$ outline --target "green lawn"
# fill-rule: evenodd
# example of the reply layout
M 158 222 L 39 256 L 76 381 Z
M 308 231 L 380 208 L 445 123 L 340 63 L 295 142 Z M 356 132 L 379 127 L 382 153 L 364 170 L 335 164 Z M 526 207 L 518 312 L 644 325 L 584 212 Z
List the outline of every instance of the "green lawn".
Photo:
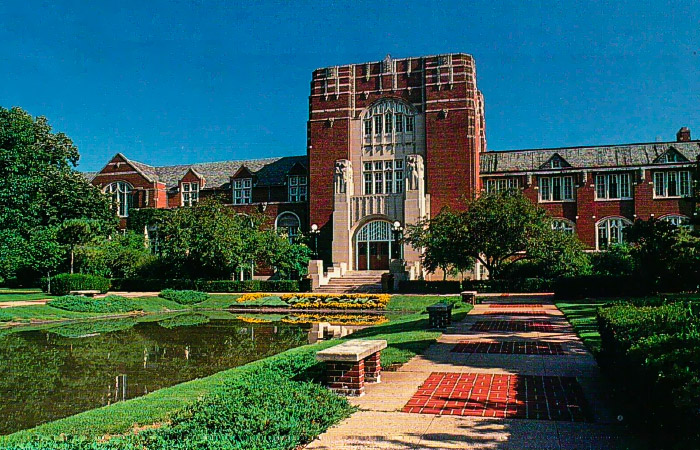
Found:
M 64 310 L 47 305 L 28 305 L 1 309 L 2 313 L 12 315 L 14 321 L 27 322 L 31 320 L 39 320 L 43 321 L 87 318 L 105 316 L 114 314 L 76 312 Z M 152 313 L 193 309 L 191 306 L 181 305 L 175 302 L 157 297 L 138 297 L 131 300 L 138 305 L 139 309 L 145 312 Z
M 0 288 L 0 303 L 4 302 L 17 301 L 23 301 L 38 300 L 50 298 L 50 296 L 44 293 L 39 289 L 16 289 Z
M 228 382 L 240 378 L 242 374 L 254 372 L 271 365 L 284 368 L 288 372 L 290 367 L 299 367 L 304 368 L 305 373 L 317 373 L 321 366 L 315 360 L 315 353 L 319 350 L 338 344 L 343 340 L 333 340 L 295 348 L 269 358 L 215 374 L 205 378 L 195 380 L 159 390 L 145 396 L 89 411 L 42 425 L 33 429 L 21 431 L 5 437 L 0 437 L 0 445 L 27 441 L 38 435 L 42 436 L 77 435 L 93 438 L 107 434 L 118 434 L 128 432 L 135 424 L 146 425 L 167 421 L 174 413 L 191 404 L 204 395 Z M 427 330 L 428 323 L 427 314 L 418 312 L 394 317 L 389 323 L 361 330 L 348 337 L 352 338 L 387 339 L 389 348 L 382 352 L 382 365 L 387 366 L 396 363 L 404 363 L 433 343 L 440 334 L 439 331 Z M 422 301 L 403 297 L 396 300 L 395 306 L 411 306 L 417 308 L 422 304 L 433 304 L 424 296 Z M 457 305 L 453 313 L 454 320 L 461 320 L 471 309 L 471 305 Z M 301 372 L 294 377 L 305 377 Z
M 597 308 L 605 304 L 605 302 L 600 300 L 594 300 L 590 301 L 582 300 L 581 301 L 559 302 L 555 304 L 564 314 L 574 328 L 578 336 L 582 339 L 584 343 L 594 354 L 598 352 L 600 348 L 600 336 L 597 325 L 596 318 Z
M 392 295 L 387 307 L 387 311 L 424 312 L 426 307 L 439 302 L 458 303 L 462 297 L 453 295 L 449 296 L 429 295 L 414 296 L 406 295 Z

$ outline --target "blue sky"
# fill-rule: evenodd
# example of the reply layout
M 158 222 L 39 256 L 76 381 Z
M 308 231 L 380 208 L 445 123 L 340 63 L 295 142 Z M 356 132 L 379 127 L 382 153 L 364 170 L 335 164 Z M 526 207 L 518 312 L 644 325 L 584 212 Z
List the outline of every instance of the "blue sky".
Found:
M 493 1 L 388 2 L 154 1 L 86 2 L 9 0 L 0 4 L 0 107 L 20 106 L 34 115 L 46 115 L 55 129 L 67 133 L 80 148 L 82 170 L 98 170 L 116 151 L 146 163 L 169 164 L 303 154 L 306 146 L 306 123 L 311 72 L 317 67 L 380 60 L 386 55 L 404 57 L 453 52 L 468 52 L 476 58 L 479 87 L 485 95 L 488 146 L 491 150 L 671 140 L 680 126 L 688 126 L 700 138 L 700 4 L 697 0 L 581 2 Z

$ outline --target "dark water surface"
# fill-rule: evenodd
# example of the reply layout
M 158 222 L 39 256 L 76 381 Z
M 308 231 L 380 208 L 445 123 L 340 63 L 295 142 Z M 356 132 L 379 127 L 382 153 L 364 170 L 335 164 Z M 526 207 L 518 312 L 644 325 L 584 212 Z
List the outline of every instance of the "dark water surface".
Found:
M 33 331 L 21 331 L 0 335 L 0 434 L 6 434 L 119 401 L 140 396 L 156 390 L 251 362 L 307 343 L 310 325 L 279 323 L 248 323 L 220 313 L 212 319 L 205 314 L 189 314 L 176 316 L 135 318 L 74 323 Z

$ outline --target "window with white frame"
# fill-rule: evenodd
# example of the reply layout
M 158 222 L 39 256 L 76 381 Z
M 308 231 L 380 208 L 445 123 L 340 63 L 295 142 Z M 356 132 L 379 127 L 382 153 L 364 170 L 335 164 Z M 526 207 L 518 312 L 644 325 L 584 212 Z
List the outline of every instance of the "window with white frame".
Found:
M 308 187 L 307 184 L 307 176 L 289 176 L 288 181 L 288 194 L 289 202 L 305 202 L 307 198 Z
M 574 197 L 573 190 L 573 176 L 552 176 L 550 177 L 539 177 L 539 202 L 546 202 L 572 201 Z
M 389 160 L 367 161 L 363 163 L 363 175 L 364 195 L 401 193 L 403 190 L 404 166 L 402 158 L 395 160 Z
M 615 244 L 620 244 L 624 242 L 623 233 L 624 228 L 632 224 L 630 221 L 624 218 L 618 217 L 611 217 L 599 221 L 596 226 L 596 235 L 597 249 L 602 250 L 606 249 Z
M 509 190 L 516 189 L 520 186 L 517 178 L 511 178 L 505 178 L 489 179 L 485 180 L 485 189 L 488 194 L 492 193 L 501 192 Z
M 132 204 L 132 187 L 128 182 L 118 181 L 110 184 L 105 187 L 104 192 L 111 196 L 113 206 L 119 217 L 127 217 Z
M 233 183 L 233 196 L 234 204 L 247 204 L 251 203 L 252 191 L 252 178 L 245 178 L 243 179 L 235 179 Z
M 574 230 L 574 225 L 571 221 L 564 219 L 553 219 L 551 223 L 552 230 L 558 231 L 565 232 L 563 233 L 573 234 Z
M 195 204 L 199 199 L 199 182 L 188 182 L 181 184 L 181 188 L 182 206 L 191 206 Z
M 653 181 L 654 179 L 654 197 L 658 198 L 681 197 L 689 197 L 691 194 L 691 178 L 690 171 L 686 170 L 682 170 L 680 171 L 664 171 L 654 172 Z
M 660 218 L 660 219 L 670 223 L 675 226 L 684 227 L 690 226 L 690 221 L 689 217 L 681 215 L 667 215 Z
M 629 173 L 612 173 L 608 174 L 599 174 L 595 176 L 596 200 L 630 199 L 631 199 L 631 181 Z

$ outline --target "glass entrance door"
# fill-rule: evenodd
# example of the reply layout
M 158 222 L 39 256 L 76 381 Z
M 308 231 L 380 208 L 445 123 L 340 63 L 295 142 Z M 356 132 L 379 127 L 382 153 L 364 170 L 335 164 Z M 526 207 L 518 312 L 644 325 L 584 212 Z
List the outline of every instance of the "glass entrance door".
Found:
M 400 258 L 401 247 L 397 249 L 395 244 L 392 240 L 391 226 L 389 222 L 381 221 L 374 221 L 366 224 L 359 230 L 355 238 L 356 248 L 356 270 L 389 270 L 389 263 L 391 258 Z

